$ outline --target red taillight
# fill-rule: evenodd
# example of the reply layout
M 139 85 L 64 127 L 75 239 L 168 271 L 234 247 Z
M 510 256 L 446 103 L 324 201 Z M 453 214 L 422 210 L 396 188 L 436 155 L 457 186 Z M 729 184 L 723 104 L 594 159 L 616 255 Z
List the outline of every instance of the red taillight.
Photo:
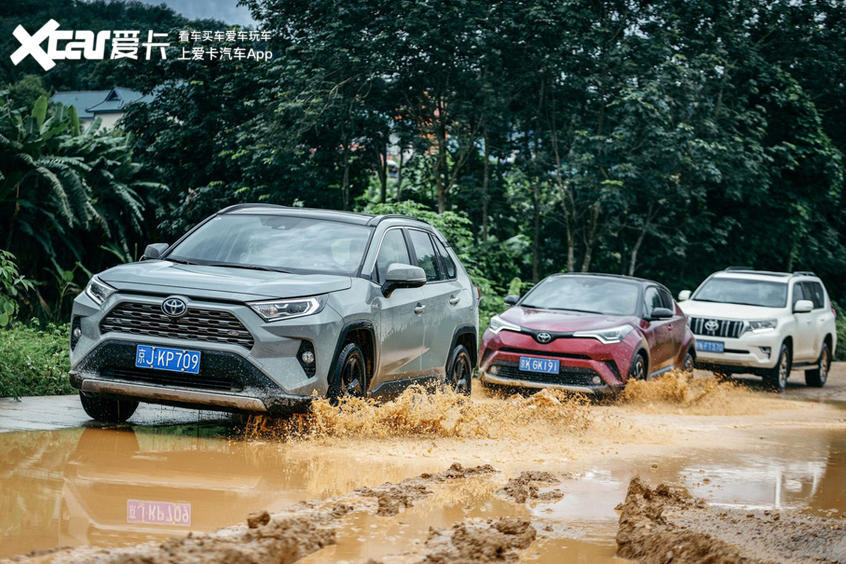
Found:
M 481 293 L 481 291 L 479 287 L 474 288 L 476 289 L 477 298 L 480 302 L 482 296 Z
M 832 312 L 836 319 L 837 313 L 837 311 L 834 305 L 835 304 L 831 304 L 831 308 Z

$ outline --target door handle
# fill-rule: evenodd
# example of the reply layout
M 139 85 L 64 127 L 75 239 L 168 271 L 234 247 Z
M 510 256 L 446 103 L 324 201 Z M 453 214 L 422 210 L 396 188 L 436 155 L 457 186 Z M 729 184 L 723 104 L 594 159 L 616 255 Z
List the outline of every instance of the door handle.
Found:
M 458 296 L 451 296 L 449 300 L 449 302 L 451 305 L 455 305 L 459 303 L 460 299 L 460 297 Z
M 427 306 L 422 304 L 418 303 L 414 309 L 414 313 L 417 314 L 423 314 L 425 311 L 426 307 Z

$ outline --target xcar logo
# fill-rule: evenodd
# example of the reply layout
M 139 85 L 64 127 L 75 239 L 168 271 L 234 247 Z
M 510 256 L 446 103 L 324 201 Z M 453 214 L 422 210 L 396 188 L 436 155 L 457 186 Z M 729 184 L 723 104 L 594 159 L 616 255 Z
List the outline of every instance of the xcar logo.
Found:
M 158 50 L 162 59 L 166 59 L 166 49 L 170 44 L 161 40 L 167 38 L 167 33 L 156 33 L 148 30 L 146 42 L 140 43 L 140 30 L 101 31 L 96 33 L 90 30 L 59 30 L 60 24 L 52 19 L 32 35 L 20 24 L 14 29 L 13 35 L 21 45 L 10 57 L 15 66 L 30 55 L 45 71 L 54 68 L 56 60 L 100 60 L 104 59 L 106 43 L 111 40 L 111 59 L 129 58 L 138 60 L 139 45 L 146 49 L 146 60 L 151 60 L 151 53 L 154 49 Z M 46 39 L 46 50 L 42 47 Z M 59 41 L 65 42 L 60 48 Z

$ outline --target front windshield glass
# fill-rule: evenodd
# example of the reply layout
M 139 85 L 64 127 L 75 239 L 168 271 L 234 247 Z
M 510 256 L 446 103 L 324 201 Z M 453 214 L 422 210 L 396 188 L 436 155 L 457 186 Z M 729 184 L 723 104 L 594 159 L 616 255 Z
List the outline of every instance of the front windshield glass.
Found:
M 520 306 L 545 309 L 578 311 L 611 315 L 636 315 L 640 287 L 636 283 L 610 278 L 579 276 L 559 276 L 542 281 L 526 295 Z
M 708 280 L 697 290 L 693 298 L 698 301 L 702 301 L 777 308 L 785 307 L 787 303 L 788 284 L 784 282 L 776 282 L 720 277 L 716 277 Z
M 173 249 L 166 259 L 198 264 L 259 268 L 289 272 L 354 275 L 360 265 L 371 229 L 365 226 L 335 221 L 283 215 L 225 214 L 213 218 L 199 228 Z

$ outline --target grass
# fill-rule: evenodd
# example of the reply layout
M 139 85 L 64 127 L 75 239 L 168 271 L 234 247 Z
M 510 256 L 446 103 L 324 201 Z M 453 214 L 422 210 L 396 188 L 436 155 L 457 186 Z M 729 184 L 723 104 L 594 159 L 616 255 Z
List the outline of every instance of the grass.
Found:
M 69 363 L 68 352 L 69 328 L 68 324 L 58 325 L 51 323 L 43 326 L 34 320 L 27 324 L 19 322 L 0 330 L 0 397 L 17 397 L 33 395 L 50 395 L 67 394 L 75 392 L 68 382 Z

